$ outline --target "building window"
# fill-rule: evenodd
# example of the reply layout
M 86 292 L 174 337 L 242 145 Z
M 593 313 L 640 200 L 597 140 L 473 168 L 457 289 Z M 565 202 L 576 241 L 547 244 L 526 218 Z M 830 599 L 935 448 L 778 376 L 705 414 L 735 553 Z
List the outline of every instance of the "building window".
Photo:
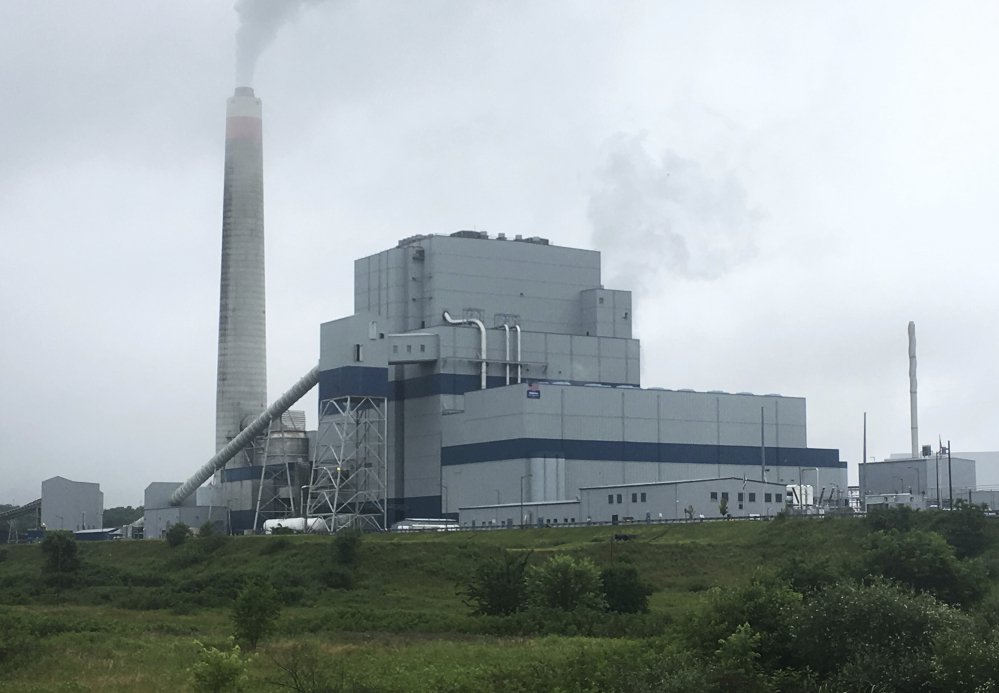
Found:
M 412 345 L 407 343 L 406 348 L 407 353 L 412 353 Z
M 645 492 L 642 492 L 640 495 L 640 501 L 644 503 L 645 502 L 647 501 L 647 496 Z
M 756 503 L 756 493 L 752 492 L 751 491 L 748 495 L 748 501 L 752 503 Z
M 617 494 L 616 497 L 616 501 L 618 504 L 622 503 L 622 496 L 621 494 Z
M 713 501 L 717 501 L 718 499 L 718 493 L 715 491 L 711 491 L 710 494 L 710 500 Z
M 722 499 L 727 501 L 728 499 L 729 501 L 729 493 L 727 492 L 722 492 L 721 495 Z
M 608 494 L 608 502 L 609 504 L 613 504 L 614 502 L 614 498 L 613 494 Z
M 633 503 L 637 503 L 637 493 L 632 492 L 631 501 Z
M 779 503 L 782 502 L 782 494 L 780 493 L 775 493 L 775 502 Z
M 737 501 L 741 503 L 744 499 L 744 494 L 741 492 L 740 491 L 737 495 Z
M 426 345 L 424 344 L 420 344 L 420 351 L 421 353 L 425 353 L 426 349 Z
M 772 502 L 772 493 L 765 493 L 764 496 L 764 500 L 767 504 Z
M 600 296 L 602 297 L 598 297 L 598 304 L 602 305 L 604 302 L 604 297 Z
M 363 358 L 362 346 L 359 344 L 354 344 L 354 362 L 362 362 Z
M 392 346 L 393 353 L 398 353 L 398 345 L 396 344 Z

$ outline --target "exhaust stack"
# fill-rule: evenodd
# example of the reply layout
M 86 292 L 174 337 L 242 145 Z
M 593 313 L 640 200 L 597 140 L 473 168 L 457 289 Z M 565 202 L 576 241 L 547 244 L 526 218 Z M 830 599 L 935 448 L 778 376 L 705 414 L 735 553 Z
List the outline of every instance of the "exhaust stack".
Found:
M 261 102 L 250 87 L 237 87 L 233 96 L 227 101 L 222 237 L 216 416 L 216 451 L 221 450 L 239 434 L 244 424 L 257 418 L 267 407 L 263 191 Z
M 917 459 L 920 455 L 918 436 L 918 424 L 917 403 L 916 348 L 915 326 L 912 320 L 908 324 L 909 381 L 910 381 L 910 406 L 911 428 L 911 448 L 912 459 Z

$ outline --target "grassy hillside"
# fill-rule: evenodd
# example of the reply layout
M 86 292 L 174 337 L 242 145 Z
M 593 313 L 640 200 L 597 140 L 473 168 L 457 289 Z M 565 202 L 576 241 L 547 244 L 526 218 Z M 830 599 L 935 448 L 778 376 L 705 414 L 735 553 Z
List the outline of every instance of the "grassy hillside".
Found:
M 0 550 L 0 616 L 32 636 L 0 665 L 0 691 L 184 690 L 199 650 L 195 640 L 222 648 L 232 630 L 229 615 L 235 594 L 249 578 L 264 577 L 277 586 L 283 606 L 276 633 L 250 665 L 250 690 L 272 690 L 283 668 L 310 668 L 316 658 L 342 672 L 345 690 L 537 690 L 538 672 L 558 661 L 590 661 L 589 651 L 633 647 L 631 641 L 607 637 L 623 633 L 662 636 L 669 624 L 698 608 L 712 586 L 732 589 L 745 585 L 757 567 L 773 566 L 787 559 L 847 561 L 864 541 L 868 531 L 858 519 L 769 522 L 711 522 L 676 525 L 513 530 L 475 533 L 389 534 L 364 536 L 353 568 L 353 589 L 331 589 L 329 573 L 335 562 L 331 538 L 287 536 L 193 539 L 173 549 L 161 541 L 79 544 L 82 566 L 73 584 L 59 589 L 43 579 L 43 556 L 38 546 L 12 546 Z M 600 566 L 619 559 L 631 562 L 654 588 L 649 614 L 625 617 L 609 614 L 579 628 L 599 637 L 516 635 L 519 626 L 472 614 L 459 590 L 478 561 L 503 549 L 531 553 L 531 562 L 541 562 L 555 551 L 587 556 Z M 0 634 L 0 655 L 13 645 Z M 615 534 L 632 534 L 628 541 L 614 541 Z

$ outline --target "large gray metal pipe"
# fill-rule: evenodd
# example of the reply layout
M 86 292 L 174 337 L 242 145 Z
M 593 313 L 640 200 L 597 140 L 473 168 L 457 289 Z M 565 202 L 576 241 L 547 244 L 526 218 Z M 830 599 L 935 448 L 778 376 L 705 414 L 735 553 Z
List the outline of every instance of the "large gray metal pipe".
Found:
M 443 318 L 448 324 L 455 325 L 475 325 L 481 332 L 480 341 L 481 361 L 480 372 L 481 389 L 487 389 L 487 343 L 486 330 L 482 321 L 470 318 L 462 319 L 453 319 L 450 315 L 446 309 L 443 313 Z
M 227 444 L 171 495 L 170 504 L 175 506 L 180 504 L 217 471 L 248 445 L 254 438 L 264 432 L 272 421 L 280 416 L 319 382 L 319 367 L 315 366 L 291 388 L 275 401 L 256 419 Z

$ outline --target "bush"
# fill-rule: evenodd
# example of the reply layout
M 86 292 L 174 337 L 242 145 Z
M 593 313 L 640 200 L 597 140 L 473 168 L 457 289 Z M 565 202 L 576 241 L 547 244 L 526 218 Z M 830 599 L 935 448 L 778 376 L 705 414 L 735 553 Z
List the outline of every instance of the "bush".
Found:
M 171 547 L 177 547 L 184 543 L 190 535 L 190 530 L 189 526 L 182 522 L 178 522 L 170 527 L 167 531 L 165 537 L 167 544 Z
M 256 579 L 248 582 L 239 592 L 235 600 L 232 613 L 235 639 L 246 644 L 253 651 L 261 639 L 273 631 L 281 608 L 280 598 L 273 586 L 266 580 Z
M 895 530 L 901 532 L 907 532 L 912 528 L 914 511 L 906 505 L 893 508 L 870 506 L 864 521 L 869 530 L 873 532 L 884 532 Z
M 260 550 L 260 555 L 271 555 L 284 550 L 291 546 L 291 541 L 287 538 L 282 536 L 274 539 L 265 539 L 263 545 Z
M 933 513 L 931 528 L 941 534 L 949 544 L 953 546 L 958 557 L 963 558 L 979 556 L 989 546 L 989 537 L 986 531 L 988 519 L 985 515 L 985 506 L 957 500 L 953 511 Z
M 354 586 L 354 576 L 350 569 L 343 566 L 335 565 L 325 570 L 322 576 L 323 581 L 326 586 L 334 589 L 351 590 Z
M 336 534 L 333 540 L 333 549 L 335 558 L 340 565 L 349 566 L 354 564 L 356 560 L 358 550 L 360 546 L 362 535 L 359 531 L 351 529 L 346 529 Z
M 617 563 L 604 568 L 601 574 L 601 581 L 603 593 L 609 610 L 624 613 L 636 613 L 648 611 L 648 596 L 654 591 L 650 585 L 641 580 L 635 567 L 627 564 Z
M 61 587 L 69 586 L 73 582 L 80 567 L 77 542 L 73 534 L 68 531 L 60 530 L 47 533 L 40 546 L 45 558 L 43 569 L 44 576 L 48 582 Z
M 30 660 L 36 650 L 39 638 L 37 633 L 25 618 L 12 612 L 4 610 L 0 612 L 0 671 L 11 668 L 17 663 Z
M 515 554 L 505 551 L 496 557 L 484 560 L 478 564 L 464 588 L 463 593 L 475 613 L 493 616 L 510 614 L 522 609 L 525 602 L 525 575 L 530 553 Z
M 528 602 L 533 606 L 571 611 L 580 608 L 599 610 L 606 609 L 607 604 L 603 595 L 600 572 L 596 565 L 586 557 L 577 558 L 569 554 L 562 553 L 554 556 L 543 564 L 529 567 L 526 574 L 526 593 Z
M 213 647 L 207 647 L 196 641 L 200 649 L 198 662 L 190 668 L 192 688 L 200 693 L 226 693 L 244 691 L 247 680 L 247 666 L 250 660 L 243 658 L 239 646 L 232 642 L 229 650 L 223 651 Z
M 881 580 L 868 585 L 845 582 L 839 583 L 817 593 L 800 612 L 793 625 L 797 643 L 795 647 L 799 669 L 808 668 L 832 683 L 829 690 L 906 691 L 921 689 L 930 676 L 932 645 L 939 637 L 971 627 L 970 618 L 925 594 L 916 594 L 904 587 Z
M 925 591 L 950 604 L 970 605 L 979 601 L 987 591 L 988 585 L 984 569 L 979 562 L 961 561 L 955 556 L 954 549 L 937 533 L 916 530 L 903 534 L 878 532 L 871 537 L 868 550 L 862 559 L 862 567 L 870 575 L 880 575 L 908 586 L 919 591 Z
M 747 585 L 740 589 L 722 591 L 716 587 L 710 590 L 706 606 L 690 616 L 681 628 L 681 635 L 688 646 L 699 656 L 709 658 L 714 656 L 720 642 L 730 637 L 744 624 L 748 624 L 759 637 L 756 649 L 760 656 L 762 666 L 769 672 L 792 666 L 795 661 L 792 623 L 802 609 L 803 598 L 784 581 L 759 570 Z

